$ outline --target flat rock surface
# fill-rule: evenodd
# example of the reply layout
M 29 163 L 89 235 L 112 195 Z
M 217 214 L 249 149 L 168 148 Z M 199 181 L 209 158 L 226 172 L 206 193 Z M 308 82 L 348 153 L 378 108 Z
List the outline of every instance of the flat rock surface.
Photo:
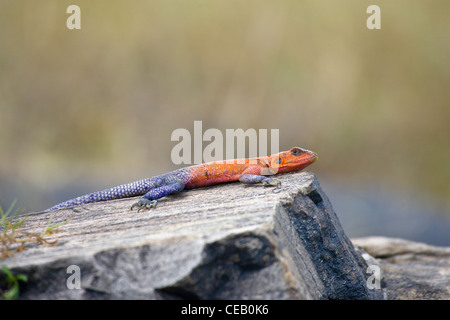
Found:
M 30 214 L 24 226 L 25 231 L 42 230 L 51 218 L 52 224 L 67 221 L 49 240 L 58 239 L 57 244 L 52 246 L 32 245 L 22 252 L 1 261 L 15 273 L 27 274 L 28 281 L 21 289 L 21 299 L 223 299 L 382 299 L 381 290 L 369 290 L 366 284 L 367 264 L 355 250 L 343 231 L 330 203 L 314 175 L 308 172 L 280 175 L 282 187 L 277 190 L 259 185 L 245 185 L 233 183 L 186 191 L 159 200 L 157 208 L 150 211 L 129 211 L 138 198 L 122 199 L 47 212 Z M 74 268 L 79 271 L 80 289 L 71 289 L 69 282 L 75 284 L 77 280 Z
M 450 300 L 450 247 L 431 246 L 426 244 L 402 239 L 383 237 L 365 237 L 351 240 L 355 245 L 362 248 L 368 254 L 375 259 L 374 262 L 380 266 L 384 274 L 381 285 L 382 289 L 385 293 L 387 299 L 392 300 Z

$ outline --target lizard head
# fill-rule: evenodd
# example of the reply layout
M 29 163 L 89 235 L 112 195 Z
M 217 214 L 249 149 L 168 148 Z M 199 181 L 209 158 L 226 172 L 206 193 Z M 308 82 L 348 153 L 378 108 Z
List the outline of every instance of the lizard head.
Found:
M 293 172 L 300 171 L 314 162 L 318 159 L 318 155 L 314 152 L 301 148 L 297 147 L 293 147 L 288 151 L 283 152 L 270 156 L 270 170 L 273 174 L 278 173 Z

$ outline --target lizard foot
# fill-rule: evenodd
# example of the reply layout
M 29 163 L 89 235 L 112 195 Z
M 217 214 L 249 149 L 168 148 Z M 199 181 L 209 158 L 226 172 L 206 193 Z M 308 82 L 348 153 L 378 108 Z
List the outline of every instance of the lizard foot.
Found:
M 277 189 L 281 188 L 281 181 L 277 179 L 271 179 L 268 181 L 264 181 L 262 182 L 263 186 L 276 186 L 276 190 Z
M 130 210 L 132 210 L 136 207 L 138 208 L 138 212 L 143 209 L 147 209 L 156 208 L 157 202 L 157 200 L 149 200 L 145 198 L 141 198 L 140 200 L 132 205 Z

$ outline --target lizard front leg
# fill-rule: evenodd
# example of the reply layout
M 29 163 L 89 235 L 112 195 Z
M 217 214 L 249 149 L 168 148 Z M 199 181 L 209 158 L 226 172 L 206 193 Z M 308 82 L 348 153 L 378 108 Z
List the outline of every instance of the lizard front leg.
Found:
M 242 174 L 239 178 L 240 183 L 251 184 L 261 183 L 265 186 L 275 186 L 278 188 L 282 187 L 281 186 L 281 181 L 277 179 L 272 178 L 260 175 L 250 174 Z

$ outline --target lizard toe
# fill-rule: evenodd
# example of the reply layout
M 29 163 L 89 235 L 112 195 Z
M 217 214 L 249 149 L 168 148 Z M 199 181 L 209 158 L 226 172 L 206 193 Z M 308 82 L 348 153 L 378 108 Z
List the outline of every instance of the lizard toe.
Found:
M 281 187 L 281 181 L 277 179 L 271 179 L 268 181 L 264 181 L 261 183 L 265 186 L 275 186 L 277 189 Z
M 150 200 L 145 198 L 141 198 L 140 200 L 132 205 L 130 210 L 132 210 L 136 207 L 138 208 L 138 212 L 143 209 L 147 209 L 156 208 L 157 204 L 157 200 Z

